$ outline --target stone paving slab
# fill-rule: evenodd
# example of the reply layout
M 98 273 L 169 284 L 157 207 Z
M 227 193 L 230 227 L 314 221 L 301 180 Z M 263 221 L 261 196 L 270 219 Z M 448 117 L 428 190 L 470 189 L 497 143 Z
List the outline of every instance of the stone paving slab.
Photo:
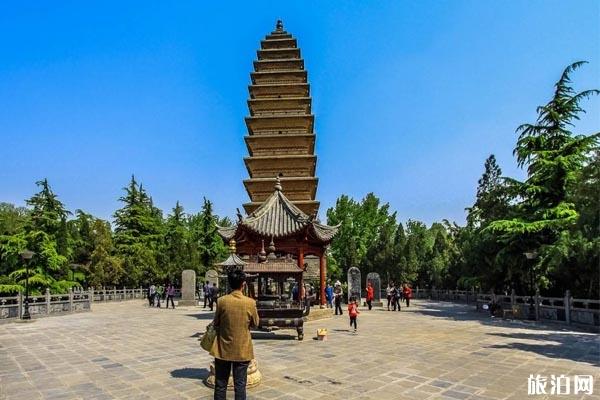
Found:
M 600 399 L 600 340 L 597 335 L 494 319 L 476 313 L 466 305 L 438 302 L 416 301 L 400 312 L 387 312 L 382 309 L 362 310 L 358 320 L 358 334 L 349 330 L 347 315 L 306 323 L 304 342 L 295 340 L 294 330 L 254 334 L 255 351 L 263 379 L 262 385 L 248 391 L 250 399 L 527 399 L 559 398 Z M 144 301 L 131 300 L 126 302 L 94 304 L 92 312 L 40 319 L 31 323 L 0 324 L 0 399 L 164 399 L 212 399 L 212 391 L 203 384 L 211 359 L 199 346 L 198 337 L 213 315 L 199 307 L 182 307 L 172 310 L 149 308 Z M 593 375 L 596 387 L 594 395 L 546 396 L 527 396 L 527 379 L 530 374 L 555 375 Z M 315 341 L 316 328 L 328 328 L 328 341 Z

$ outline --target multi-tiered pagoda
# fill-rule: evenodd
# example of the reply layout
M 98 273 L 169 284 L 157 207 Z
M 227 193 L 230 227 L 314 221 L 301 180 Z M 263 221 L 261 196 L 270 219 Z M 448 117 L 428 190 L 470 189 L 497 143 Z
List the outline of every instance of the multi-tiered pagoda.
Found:
M 316 158 L 314 151 L 315 142 L 314 125 L 306 71 L 295 39 L 283 29 L 282 21 L 277 21 L 276 29 L 263 40 L 251 74 L 250 97 L 248 101 L 250 116 L 246 118 L 248 133 L 245 138 L 250 156 L 244 159 L 251 178 L 243 182 L 252 201 L 243 205 L 248 215 L 244 217 L 239 212 L 236 226 L 219 227 L 219 234 L 228 242 L 237 243 L 237 253 L 243 257 L 245 271 L 265 277 L 297 275 L 302 299 L 303 277 L 309 266 L 308 259 L 318 260 L 321 306 L 325 305 L 326 249 L 340 227 L 321 224 L 316 217 L 319 205 L 315 198 L 318 180 L 315 176 Z
M 314 151 L 315 146 L 314 117 L 311 110 L 311 100 L 307 74 L 296 39 L 284 30 L 282 22 L 277 20 L 276 29 L 261 42 L 261 47 L 257 52 L 257 59 L 254 63 L 254 70 L 251 74 L 250 97 L 248 101 L 249 115 L 246 120 L 248 134 L 245 138 L 249 154 L 244 160 L 249 174 L 244 184 L 251 200 L 243 206 L 248 214 L 252 213 L 272 194 L 276 176 L 280 177 L 282 187 L 288 199 L 308 216 L 316 216 L 320 204 L 315 199 L 318 180 L 315 176 L 316 158 Z

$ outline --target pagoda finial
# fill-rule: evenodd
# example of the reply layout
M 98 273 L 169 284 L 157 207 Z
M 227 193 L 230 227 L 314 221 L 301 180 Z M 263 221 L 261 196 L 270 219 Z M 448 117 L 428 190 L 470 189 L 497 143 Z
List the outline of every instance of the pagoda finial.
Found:
M 258 258 L 259 262 L 264 262 L 267 260 L 267 256 L 264 245 L 264 238 L 262 241 L 262 246 L 260 251 L 259 254 Z
M 281 19 L 278 19 L 276 23 L 276 32 L 283 32 L 283 23 Z
M 280 178 L 278 175 L 275 180 L 274 190 L 275 189 L 277 191 L 282 191 L 282 187 Z
M 274 259 L 276 258 L 276 254 L 275 253 L 276 249 L 273 236 L 271 236 L 271 240 L 268 248 L 269 252 L 268 256 L 266 256 L 270 259 Z
M 232 255 L 236 253 L 236 241 L 233 239 L 232 238 L 229 242 L 229 246 L 230 254 Z

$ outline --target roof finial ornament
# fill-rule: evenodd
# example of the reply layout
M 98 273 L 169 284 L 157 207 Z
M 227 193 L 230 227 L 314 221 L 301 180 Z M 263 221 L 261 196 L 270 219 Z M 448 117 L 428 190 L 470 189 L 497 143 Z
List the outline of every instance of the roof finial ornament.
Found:
M 276 32 L 283 32 L 283 23 L 281 19 L 278 19 L 276 23 Z
M 259 254 L 258 258 L 259 262 L 264 262 L 267 260 L 267 256 L 264 245 L 264 238 L 262 241 L 262 246 L 260 251 Z
M 229 246 L 230 254 L 232 255 L 236 253 L 236 243 L 235 239 L 231 239 L 229 242 Z
M 282 191 L 282 187 L 280 178 L 278 175 L 275 180 L 275 182 L 274 189 L 278 191 Z
M 268 248 L 269 252 L 268 257 L 270 259 L 274 259 L 276 258 L 276 254 L 275 253 L 276 249 L 273 236 L 271 236 L 271 240 Z

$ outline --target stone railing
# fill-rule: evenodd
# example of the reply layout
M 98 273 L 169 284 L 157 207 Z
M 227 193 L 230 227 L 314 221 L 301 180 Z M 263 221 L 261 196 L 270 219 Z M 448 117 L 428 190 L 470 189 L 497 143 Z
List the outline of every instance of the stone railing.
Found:
M 90 311 L 94 302 L 122 301 L 136 299 L 145 299 L 147 296 L 147 289 L 143 288 L 130 289 L 126 288 L 118 289 L 114 287 L 112 288 L 101 288 L 97 289 L 91 288 L 88 290 L 71 290 L 66 294 L 51 294 L 48 289 L 44 295 L 29 296 L 29 311 L 32 318 L 83 311 Z M 25 295 L 21 293 L 18 296 L 0 297 L 0 321 L 12 320 L 21 318 L 24 310 Z M 175 297 L 180 297 L 180 289 L 175 289 Z
M 475 303 L 478 293 L 473 290 L 460 290 L 420 289 L 418 287 L 413 289 L 412 299 L 427 299 L 443 301 L 459 301 L 467 303 Z M 381 301 L 385 301 L 387 296 L 385 289 L 382 289 L 381 294 Z
M 29 296 L 29 311 L 32 318 L 36 318 L 51 315 L 85 311 L 91 311 L 91 291 L 75 291 L 71 290 L 66 294 L 51 294 L 47 289 L 45 295 Z M 22 316 L 24 309 L 25 295 L 20 293 L 19 295 L 8 297 L 0 297 L 0 321 L 18 319 Z
M 479 294 L 477 300 L 477 310 L 489 312 L 489 305 L 496 304 L 501 312 L 503 316 L 518 319 L 526 319 L 539 321 L 554 322 L 570 325 L 594 327 L 600 327 L 600 300 L 583 299 L 573 298 L 568 290 L 563 297 L 542 297 L 538 292 L 533 296 L 517 296 L 514 291 L 509 295 L 487 294 Z
M 413 292 L 413 298 L 420 299 L 427 299 L 443 301 L 456 301 L 475 305 L 477 311 L 489 312 L 492 305 L 497 305 L 497 315 L 508 318 L 552 322 L 584 327 L 600 327 L 600 300 L 580 299 L 571 297 L 570 291 L 566 292 L 564 297 L 541 297 L 538 291 L 534 296 L 518 296 L 513 289 L 512 294 L 485 294 L 479 293 L 474 290 L 453 290 L 421 289 L 415 288 Z

